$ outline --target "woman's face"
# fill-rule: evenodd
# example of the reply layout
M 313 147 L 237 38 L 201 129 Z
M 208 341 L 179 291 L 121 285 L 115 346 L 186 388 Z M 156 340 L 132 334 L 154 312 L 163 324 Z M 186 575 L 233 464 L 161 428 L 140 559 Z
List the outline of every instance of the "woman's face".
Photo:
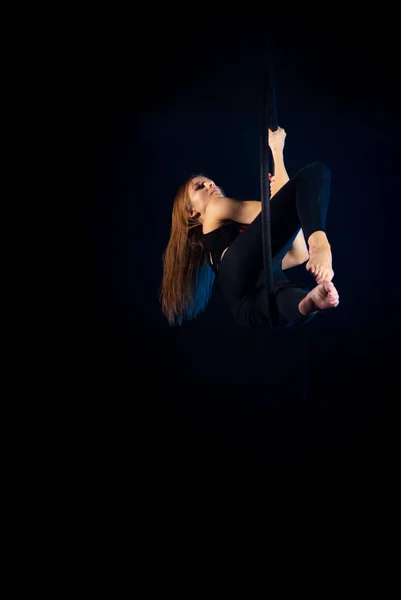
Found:
M 192 210 L 194 214 L 200 213 L 201 217 L 204 216 L 207 206 L 211 198 L 215 198 L 224 196 L 222 190 L 209 178 L 202 176 L 195 176 L 190 182 L 188 186 L 188 191 Z

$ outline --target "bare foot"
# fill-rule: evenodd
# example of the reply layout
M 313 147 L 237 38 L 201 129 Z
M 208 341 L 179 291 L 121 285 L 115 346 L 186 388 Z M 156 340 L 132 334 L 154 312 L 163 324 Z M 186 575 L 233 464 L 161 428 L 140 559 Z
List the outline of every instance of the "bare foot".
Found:
M 317 244 L 310 244 L 309 249 L 309 254 L 310 258 L 305 266 L 306 270 L 310 272 L 315 278 L 318 284 L 322 283 L 324 281 L 331 281 L 334 276 L 334 272 L 332 268 L 332 259 L 331 248 L 328 241 L 322 241 Z
M 309 315 L 320 310 L 323 310 L 337 307 L 339 303 L 339 295 L 333 283 L 329 281 L 325 281 L 318 285 L 308 293 L 306 297 L 299 303 L 298 308 L 302 315 Z

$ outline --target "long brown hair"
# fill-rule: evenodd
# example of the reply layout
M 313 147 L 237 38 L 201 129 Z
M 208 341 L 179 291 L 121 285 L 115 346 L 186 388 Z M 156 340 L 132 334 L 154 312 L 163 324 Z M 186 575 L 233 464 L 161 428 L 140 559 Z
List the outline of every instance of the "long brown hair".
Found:
M 190 320 L 194 319 L 205 310 L 211 297 L 215 276 L 210 264 L 208 255 L 201 241 L 202 231 L 202 224 L 199 220 L 199 214 L 193 218 L 190 214 L 191 207 L 189 193 L 189 187 L 191 180 L 197 175 L 192 175 L 179 188 L 175 196 L 172 212 L 172 220 L 170 237 L 162 258 L 163 266 L 163 274 L 159 299 L 161 304 L 161 309 L 171 326 L 182 324 L 183 319 Z

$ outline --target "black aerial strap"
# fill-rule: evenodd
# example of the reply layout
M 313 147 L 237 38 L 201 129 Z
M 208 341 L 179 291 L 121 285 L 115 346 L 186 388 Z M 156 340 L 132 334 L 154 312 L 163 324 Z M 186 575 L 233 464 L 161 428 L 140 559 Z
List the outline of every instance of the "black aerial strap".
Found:
M 265 59 L 265 71 L 263 93 L 262 122 L 261 129 L 261 158 L 260 162 L 261 168 L 260 172 L 261 184 L 262 212 L 262 226 L 265 286 L 267 298 L 270 323 L 274 325 L 273 296 L 273 276 L 271 242 L 270 199 L 270 182 L 268 178 L 269 173 L 274 174 L 274 163 L 270 164 L 270 154 L 268 142 L 268 129 L 275 132 L 278 128 L 278 120 L 277 116 L 275 83 L 273 65 L 273 51 L 267 44 Z M 302 360 L 301 364 L 302 374 L 303 402 L 306 403 L 308 398 L 308 376 L 309 372 L 308 363 L 308 344 L 307 329 L 302 327 Z
M 262 214 L 262 226 L 264 267 L 266 286 L 266 291 L 270 323 L 273 324 L 273 283 L 272 262 L 271 239 L 270 206 L 270 184 L 268 176 L 269 173 L 274 174 L 273 164 L 269 167 L 270 157 L 268 141 L 268 128 L 272 131 L 276 131 L 278 127 L 275 87 L 273 68 L 272 50 L 268 47 L 266 51 L 265 62 L 265 70 L 263 90 L 263 99 L 261 132 L 260 161 L 261 168 L 260 172 L 261 186 Z

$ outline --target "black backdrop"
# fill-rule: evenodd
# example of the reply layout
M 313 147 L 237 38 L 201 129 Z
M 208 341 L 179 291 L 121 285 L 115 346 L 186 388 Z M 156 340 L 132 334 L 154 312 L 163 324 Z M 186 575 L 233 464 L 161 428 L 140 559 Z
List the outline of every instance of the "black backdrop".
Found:
M 274 481 L 358 484 L 373 480 L 389 484 L 395 467 L 396 423 L 394 418 L 399 394 L 400 285 L 398 276 L 399 182 L 397 147 L 400 128 L 394 31 L 389 31 L 380 45 L 374 42 L 378 21 L 354 22 L 339 18 L 281 20 L 268 32 L 274 48 L 279 124 L 287 130 L 285 157 L 289 175 L 312 160 L 323 160 L 332 171 L 332 188 L 327 230 L 333 249 L 335 281 L 342 301 L 336 310 L 319 315 L 304 334 L 297 331 L 248 333 L 240 330 L 229 314 L 217 289 L 205 314 L 172 330 L 159 310 L 158 293 L 162 271 L 161 256 L 169 238 L 174 191 L 188 173 L 199 170 L 210 175 L 229 194 L 242 199 L 260 199 L 259 144 L 265 34 L 260 18 L 233 14 L 220 17 L 198 13 L 191 17 L 185 14 L 129 19 L 123 15 L 101 16 L 77 26 L 70 78 L 72 94 L 75 219 L 83 233 L 84 245 L 79 267 L 72 279 L 77 309 L 73 322 L 73 349 L 70 355 L 69 379 L 76 393 L 71 414 L 77 453 L 84 458 L 90 482 L 106 481 L 123 495 L 124 486 L 146 484 L 150 490 L 167 491 L 224 489 L 235 481 L 241 490 L 260 490 Z M 301 266 L 292 274 L 313 283 Z

